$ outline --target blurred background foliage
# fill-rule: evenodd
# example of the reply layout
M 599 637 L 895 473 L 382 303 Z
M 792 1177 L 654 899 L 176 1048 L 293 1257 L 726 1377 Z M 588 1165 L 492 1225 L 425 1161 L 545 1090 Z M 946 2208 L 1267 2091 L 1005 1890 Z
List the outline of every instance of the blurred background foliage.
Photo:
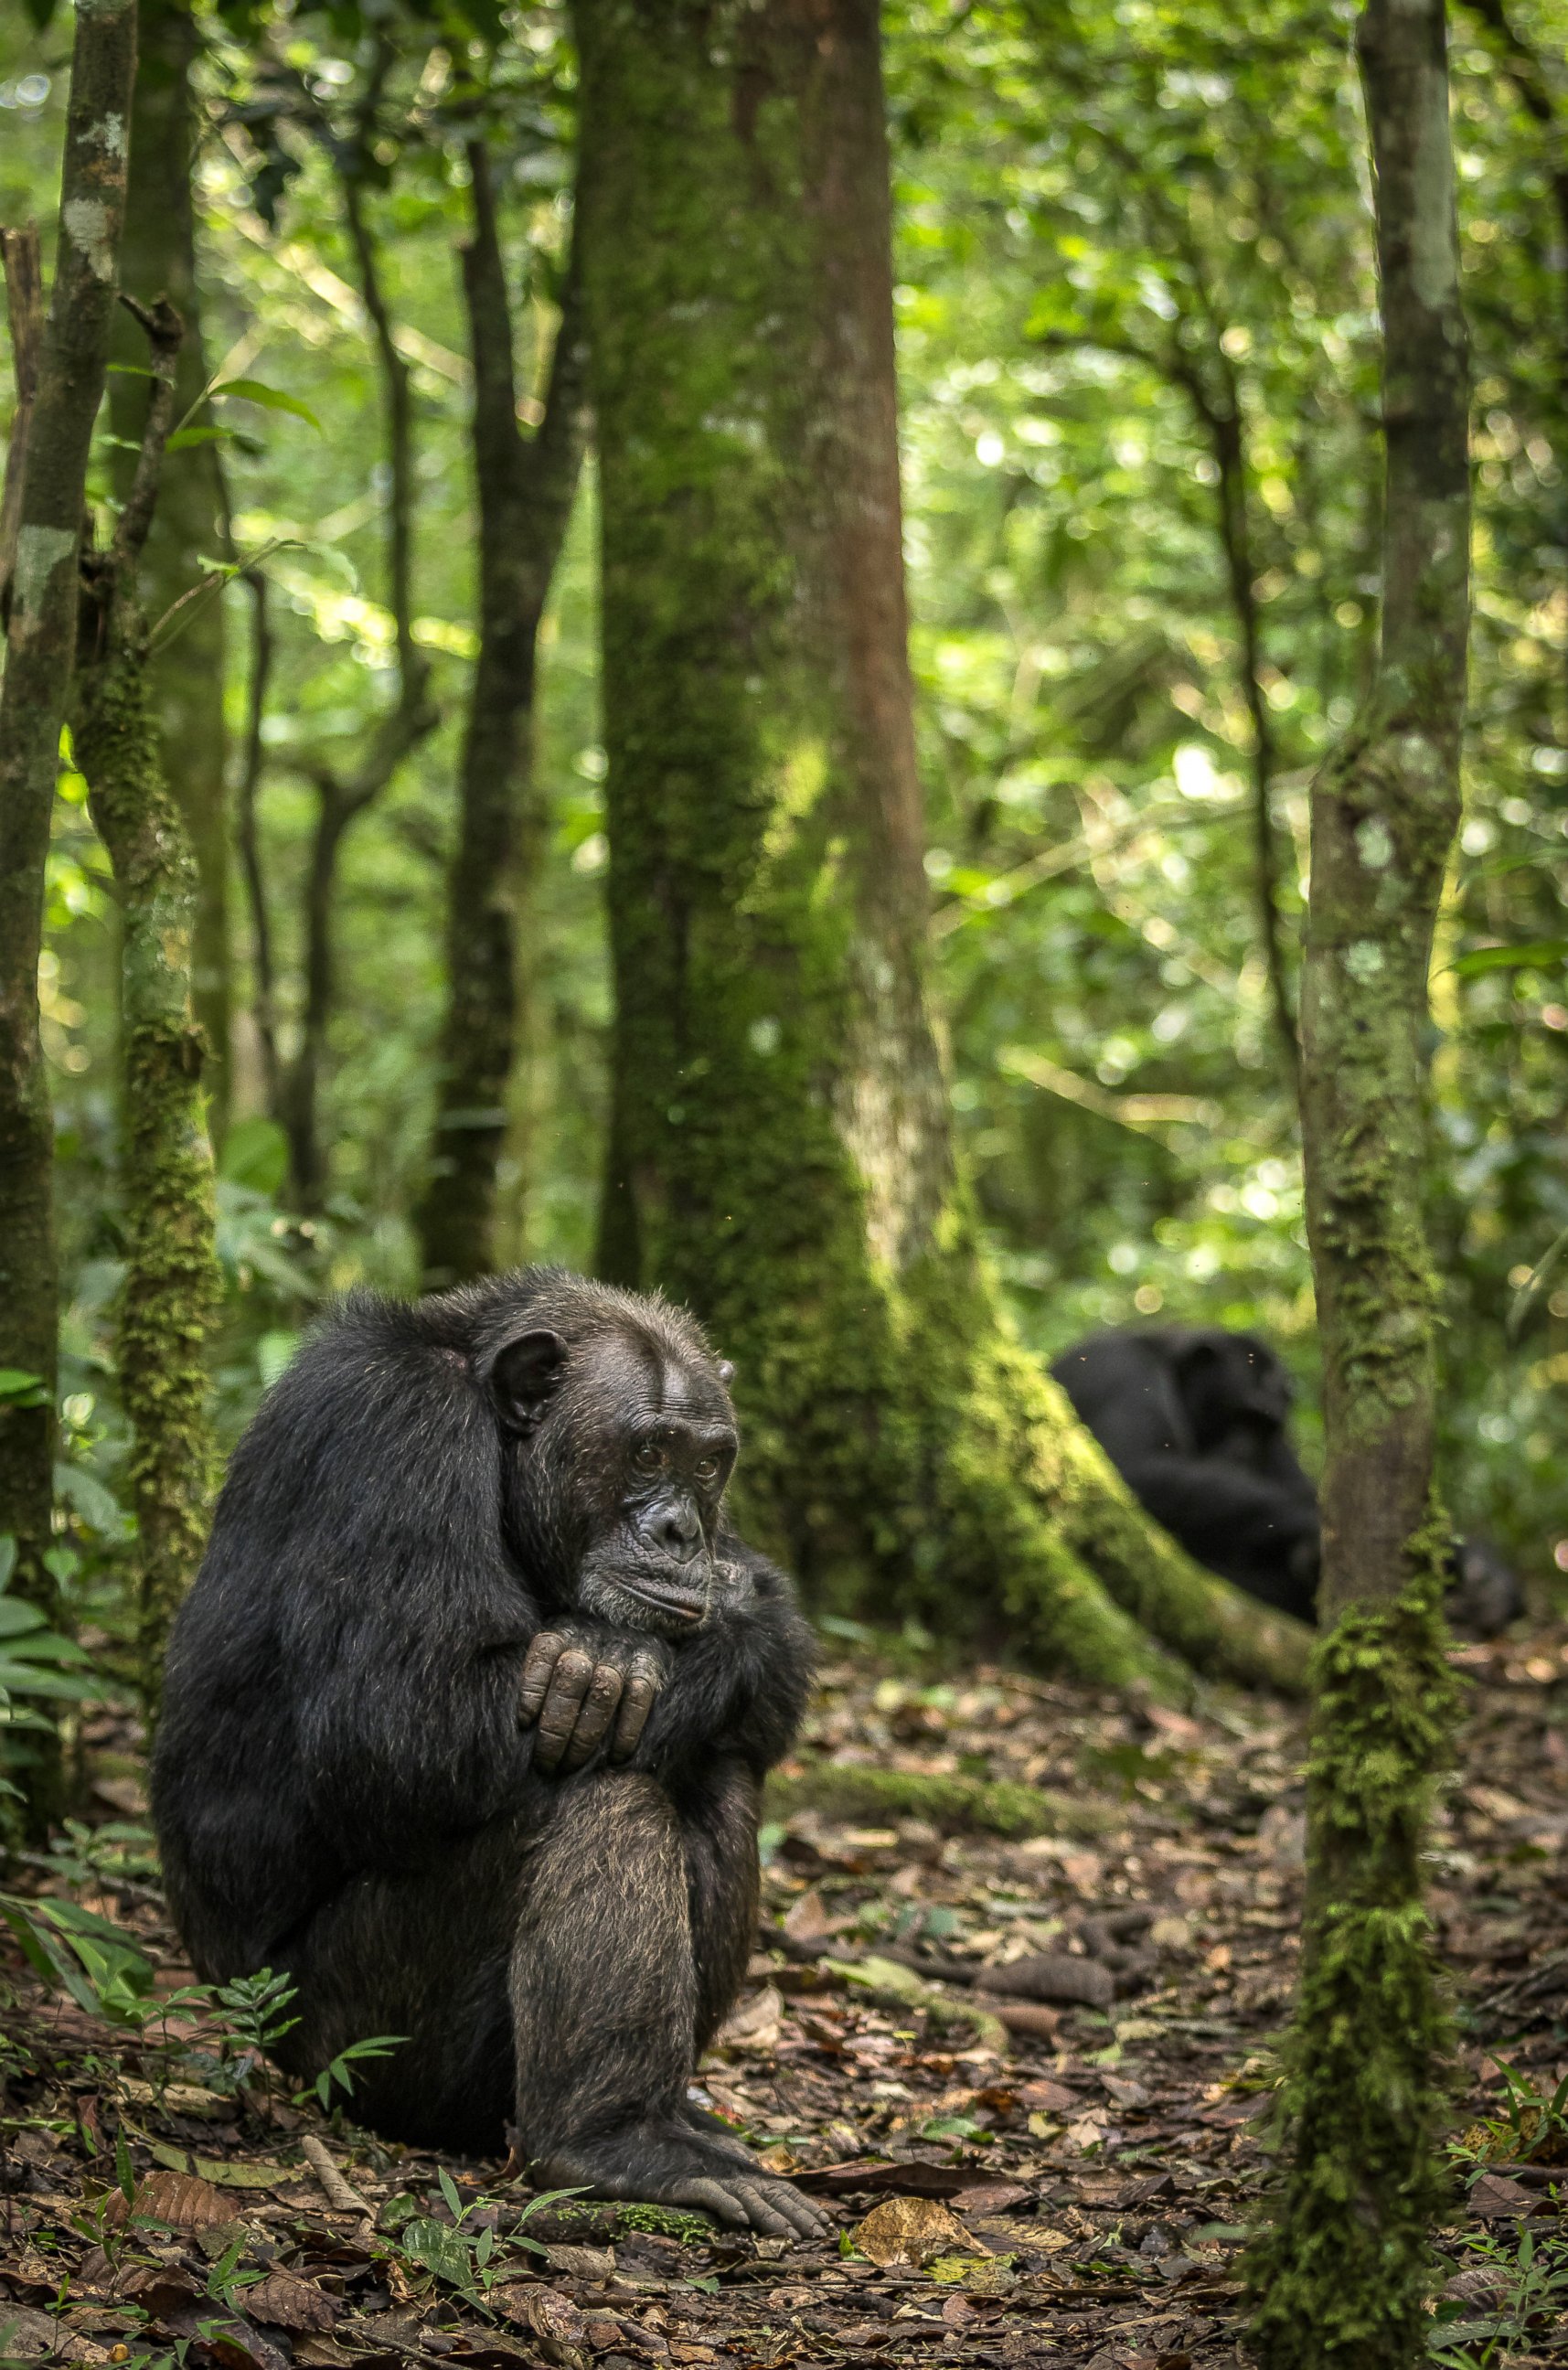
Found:
M 895 0 L 887 11 L 907 519 L 934 917 L 956 1109 L 982 1207 L 1024 1337 L 1052 1353 L 1091 1326 L 1148 1317 L 1256 1327 L 1297 1369 L 1311 1460 L 1314 1340 L 1292 1076 L 1275 1018 L 1256 881 L 1255 798 L 1261 754 L 1272 802 L 1283 990 L 1295 995 L 1310 772 L 1353 716 L 1376 631 L 1378 344 L 1365 149 L 1346 5 L 1267 0 L 1242 18 L 1217 0 Z M 470 16 L 400 13 L 388 6 L 202 13 L 195 186 L 204 338 L 216 379 L 256 378 L 308 410 L 218 403 L 233 558 L 263 552 L 272 638 L 258 802 L 284 1047 L 300 1004 L 311 759 L 348 763 L 393 692 L 375 370 L 330 159 L 331 128 L 359 103 L 377 37 L 392 48 L 366 199 L 415 405 L 414 613 L 442 720 L 347 839 L 335 919 L 341 976 L 323 1099 L 331 1191 L 313 1217 L 290 1207 L 282 1133 L 266 1114 L 245 905 L 235 891 L 233 1122 L 219 1153 L 226 1313 L 217 1364 L 226 1442 L 325 1294 L 361 1280 L 411 1289 L 419 1271 L 410 1223 L 428 1158 L 456 742 L 476 637 L 467 356 L 455 254 L 468 227 L 463 140 L 483 120 L 502 194 L 525 413 L 536 401 L 570 222 L 572 61 L 557 8 L 508 9 L 498 47 Z M 1568 1566 L 1568 1268 L 1510 1346 L 1509 1304 L 1568 1220 L 1563 1108 L 1568 1069 L 1568 78 L 1562 0 L 1511 0 L 1452 16 L 1461 223 L 1475 351 L 1476 602 L 1466 823 L 1445 902 L 1434 982 L 1440 1163 L 1432 1184 L 1447 1317 L 1447 1490 L 1460 1523 L 1493 1535 L 1539 1587 Z M 603 1150 L 607 1002 L 592 468 L 585 475 L 542 636 L 536 784 L 546 823 L 523 955 L 532 986 L 502 1174 L 504 1255 L 590 1265 Z M 57 1116 L 68 1292 L 63 1392 L 72 1582 L 80 1611 L 104 1610 L 123 1529 L 113 1497 L 122 1444 L 105 1329 L 121 1247 L 113 1156 L 114 914 L 77 776 L 60 784 L 42 992 Z M 15 8 L 0 18 L 0 218 L 51 217 L 71 33 L 63 13 L 38 30 Z M 228 765 L 237 782 L 248 719 L 255 601 L 238 580 L 228 585 Z M 323 138 L 274 107 L 279 74 L 315 105 Z

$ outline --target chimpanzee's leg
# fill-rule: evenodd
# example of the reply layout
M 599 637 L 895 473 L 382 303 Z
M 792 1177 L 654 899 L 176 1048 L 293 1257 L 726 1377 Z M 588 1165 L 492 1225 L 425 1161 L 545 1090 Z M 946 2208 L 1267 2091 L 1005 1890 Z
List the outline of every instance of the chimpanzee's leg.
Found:
M 515 2093 L 508 1967 L 527 1848 L 522 1829 L 499 1823 L 444 1851 L 439 1862 L 401 1876 L 362 1874 L 277 1948 L 273 1962 L 297 1986 L 290 2012 L 300 2019 L 273 2053 L 291 2075 L 311 2080 L 349 2043 L 375 2035 L 403 2036 L 389 2056 L 354 2065 L 351 2111 L 356 2121 L 392 2138 L 477 2156 L 502 2153 Z
M 517 2124 L 535 2180 L 541 2186 L 588 2186 L 602 2195 L 699 2207 L 726 2222 L 778 2235 L 820 2235 L 828 2226 L 813 2205 L 759 2167 L 733 2141 L 700 2131 L 685 2115 L 685 2093 L 697 2062 L 699 1987 L 694 1955 L 687 1861 L 681 1818 L 658 1783 L 646 1776 L 604 1774 L 567 1784 L 550 1820 L 531 1844 L 512 1958 L 511 1985 L 518 2086 Z

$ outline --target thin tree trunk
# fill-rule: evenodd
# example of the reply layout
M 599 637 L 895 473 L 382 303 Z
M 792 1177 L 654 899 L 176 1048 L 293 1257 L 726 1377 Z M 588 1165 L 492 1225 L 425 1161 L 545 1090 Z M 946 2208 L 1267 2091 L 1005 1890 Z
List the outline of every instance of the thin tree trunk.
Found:
M 277 1038 L 276 978 L 269 906 L 259 839 L 259 801 L 265 760 L 262 731 L 273 650 L 268 607 L 268 584 L 263 569 L 248 569 L 245 580 L 252 601 L 251 660 L 247 698 L 247 726 L 236 805 L 236 836 L 250 921 L 252 979 L 252 1017 L 261 1057 L 263 1088 L 267 1115 L 277 1121 L 282 1108 L 282 1076 Z
M 126 1274 L 118 1314 L 117 1364 L 121 1402 L 132 1426 L 131 1494 L 137 1523 L 139 1676 L 147 1712 L 156 1718 L 168 1627 L 202 1554 L 215 1457 L 203 1351 L 218 1304 L 212 1154 L 202 1094 L 205 1037 L 195 1014 L 193 977 L 202 909 L 200 872 L 179 804 L 162 773 L 137 576 L 158 496 L 165 444 L 174 415 L 181 324 L 166 300 L 141 316 L 152 345 L 156 377 L 136 474 L 111 546 L 87 571 L 95 614 L 92 652 L 81 655 L 77 752 L 89 788 L 91 816 L 110 853 L 121 908 L 121 1016 L 124 1126 L 121 1179 L 126 1229 Z
M 618 1004 L 605 1264 L 691 1303 L 739 1369 L 746 1519 L 795 1565 L 818 1604 L 988 1625 L 1043 1660 L 1106 1682 L 1176 1679 L 1151 1630 L 1192 1662 L 1288 1682 L 1303 1669 L 1303 1634 L 1200 1572 L 1143 1519 L 1055 1387 L 1007 1331 L 953 1159 L 944 1076 L 926 989 L 927 895 L 905 635 L 892 317 L 888 178 L 875 0 L 577 0 L 582 81 L 580 208 L 601 478 L 611 923 Z
M 336 995 L 334 928 L 337 875 L 342 840 L 353 822 L 386 791 L 407 758 L 440 720 L 429 693 L 429 663 L 412 636 L 412 557 L 415 500 L 410 374 L 394 341 L 394 327 L 382 288 L 376 246 L 365 216 L 363 189 L 351 162 L 340 176 L 345 214 L 371 331 L 382 393 L 389 476 L 386 547 L 389 605 L 394 621 L 398 682 L 397 704 L 375 726 L 361 765 L 346 777 L 320 763 L 304 768 L 317 788 L 317 806 L 309 855 L 305 920 L 306 989 L 297 1051 L 282 1074 L 280 1112 L 289 1142 L 292 1189 L 298 1205 L 307 1212 L 320 1207 L 328 1183 L 328 1166 L 319 1130 L 319 1092 Z
M 230 1091 L 231 959 L 228 886 L 229 860 L 225 732 L 225 604 L 220 594 L 207 593 L 182 611 L 181 626 L 150 661 L 150 682 L 164 775 L 179 808 L 199 867 L 200 885 L 194 959 L 196 1013 L 210 1045 L 205 1070 L 214 1138 L 222 1141 Z M 139 60 L 131 125 L 131 169 L 121 254 L 121 284 L 145 305 L 165 295 L 185 324 L 177 382 L 177 418 L 194 406 L 208 380 L 196 263 L 192 183 L 197 139 L 190 83 L 199 31 L 189 0 L 140 0 Z M 155 624 L 202 578 L 202 563 L 227 546 L 226 516 L 218 445 L 204 443 L 167 456 L 142 566 L 139 604 Z M 114 431 L 131 447 L 141 443 L 145 381 L 116 372 L 110 380 L 110 412 Z M 115 359 L 133 366 L 145 363 L 140 332 L 127 317 Z M 117 452 L 121 499 L 131 480 L 132 454 Z
M 1402 2370 L 1427 2358 L 1432 2224 L 1447 2192 L 1441 2157 L 1445 2028 L 1422 1889 L 1422 1847 L 1454 1708 L 1441 1615 L 1447 1530 L 1433 1497 L 1436 1285 L 1425 1239 L 1427 970 L 1441 884 L 1458 815 L 1468 609 L 1467 342 L 1459 289 L 1443 0 L 1369 0 L 1358 35 L 1374 153 L 1384 343 L 1386 481 L 1381 642 L 1375 683 L 1350 737 L 1313 786 L 1312 872 L 1303 1005 L 1308 1214 L 1325 1364 L 1322 1639 L 1309 1783 L 1309 1911 L 1286 2106 L 1290 2124 L 1276 2227 L 1258 2256 L 1258 2334 L 1269 2370 L 1312 2370 L 1353 2361 L 1364 2370 Z
M 127 127 L 135 60 L 134 0 L 77 0 L 55 267 L 24 469 L 0 710 L 0 1371 L 37 1378 L 32 1393 L 10 1387 L 0 1403 L 0 1532 L 17 1540 L 17 1590 L 55 1616 L 57 1586 L 44 1561 L 51 1542 L 58 1308 L 52 1195 L 52 1122 L 40 1040 L 37 984 L 51 813 L 74 657 L 86 477 L 91 434 L 104 386 L 125 194 Z M 35 1771 L 29 1815 L 40 1822 L 55 1805 L 60 1765 L 52 1754 Z
M 447 984 L 430 1179 L 418 1217 L 425 1283 L 432 1289 L 483 1274 L 494 1264 L 497 1168 L 507 1124 L 506 1092 L 517 1033 L 516 915 L 524 803 L 527 796 L 537 632 L 571 512 L 585 439 L 585 358 L 575 260 L 569 267 L 542 421 L 531 440 L 518 430 L 510 303 L 487 152 L 478 140 L 468 149 L 474 211 L 473 237 L 461 255 L 475 375 L 472 445 L 478 515 L 479 642 L 461 763 L 459 835 L 449 884 L 446 942 Z
M 0 624 L 7 615 L 20 518 L 24 462 L 37 392 L 40 353 L 43 329 L 41 247 L 36 223 L 18 229 L 0 228 L 0 259 L 3 262 L 17 402 L 10 426 L 3 485 L 0 489 Z

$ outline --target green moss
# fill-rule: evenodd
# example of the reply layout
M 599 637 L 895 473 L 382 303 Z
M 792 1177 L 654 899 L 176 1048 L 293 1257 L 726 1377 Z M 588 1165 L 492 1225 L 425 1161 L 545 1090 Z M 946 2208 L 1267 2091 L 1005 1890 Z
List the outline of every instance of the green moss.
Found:
M 127 1271 L 118 1314 L 118 1363 L 121 1400 L 133 1432 L 128 1469 L 138 1535 L 140 1668 L 148 1704 L 156 1707 L 168 1624 L 198 1566 L 204 1544 L 214 1460 L 204 1352 L 217 1306 L 213 1168 L 202 1086 L 204 1041 L 192 1016 L 191 960 L 198 879 L 184 826 L 163 777 L 148 697 L 143 638 L 129 602 L 115 622 L 111 652 L 86 678 L 76 748 L 89 785 L 92 816 L 110 853 L 122 913 L 123 1182 Z
M 1431 2229 L 1449 2201 L 1440 2147 L 1448 2107 L 1449 2022 L 1423 1899 L 1421 1858 L 1435 1783 L 1447 1762 L 1457 1702 L 1441 1610 L 1440 1525 L 1435 1521 L 1415 1548 L 1424 1569 L 1393 1605 L 1350 1608 L 1322 1640 L 1314 1658 L 1318 1697 L 1308 1776 L 1311 1857 L 1303 1980 L 1286 2052 L 1283 2100 L 1283 2169 L 1273 2202 L 1274 2225 L 1254 2242 L 1246 2264 L 1254 2304 L 1252 2335 L 1271 2370 L 1402 2370 L 1425 2357 L 1426 2305 L 1435 2279 Z
M 811 1764 L 796 1775 L 774 1774 L 767 1782 L 765 1816 L 781 1817 L 804 1808 L 835 1819 L 871 1821 L 916 1816 L 947 1831 L 990 1834 L 1009 1838 L 1050 1835 L 1094 1835 L 1124 1824 L 1115 1812 L 1013 1781 L 989 1781 L 882 1769 L 865 1766 L 821 1762 Z

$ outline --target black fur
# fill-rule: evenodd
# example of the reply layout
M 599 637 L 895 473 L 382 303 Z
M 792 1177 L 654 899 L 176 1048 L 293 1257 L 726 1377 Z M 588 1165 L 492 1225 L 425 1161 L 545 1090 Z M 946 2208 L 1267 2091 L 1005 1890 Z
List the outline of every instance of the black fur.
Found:
M 1061 1355 L 1051 1370 L 1141 1502 L 1195 1559 L 1261 1600 L 1309 1623 L 1315 1620 L 1320 1564 L 1320 1522 L 1315 1488 L 1296 1456 L 1287 1433 L 1294 1388 L 1279 1358 L 1253 1333 L 1168 1326 L 1117 1329 L 1089 1337 Z M 1453 1625 L 1482 1636 L 1494 1634 L 1523 1609 L 1519 1582 L 1493 1550 L 1479 1542 L 1461 1541 L 1453 1549 L 1448 1614 Z
M 153 1774 L 154 1808 L 171 1904 L 200 1974 L 217 1981 L 269 1964 L 294 1975 L 301 2022 L 281 2049 L 289 2066 L 310 2075 L 348 2041 L 384 2031 L 411 2038 L 364 2077 L 354 2111 L 375 2129 L 426 2145 L 495 2152 L 514 2120 L 528 2155 L 613 2193 L 690 2202 L 775 2231 L 814 2227 L 815 2211 L 726 2140 L 698 2131 L 683 2103 L 698 2054 L 736 1995 L 755 1931 L 757 1788 L 795 1731 L 811 1680 L 811 1642 L 786 1578 L 738 1539 L 721 1513 L 734 1427 L 721 1374 L 697 1326 L 672 1306 L 551 1271 L 529 1271 L 407 1305 L 358 1294 L 316 1333 L 267 1398 L 233 1455 L 203 1568 L 173 1630 Z M 519 1720 L 519 1680 L 531 1640 L 560 1626 L 601 1660 L 653 1655 L 663 1681 L 633 1751 L 613 1766 L 608 1740 L 570 1776 L 534 1767 L 538 1729 Z

